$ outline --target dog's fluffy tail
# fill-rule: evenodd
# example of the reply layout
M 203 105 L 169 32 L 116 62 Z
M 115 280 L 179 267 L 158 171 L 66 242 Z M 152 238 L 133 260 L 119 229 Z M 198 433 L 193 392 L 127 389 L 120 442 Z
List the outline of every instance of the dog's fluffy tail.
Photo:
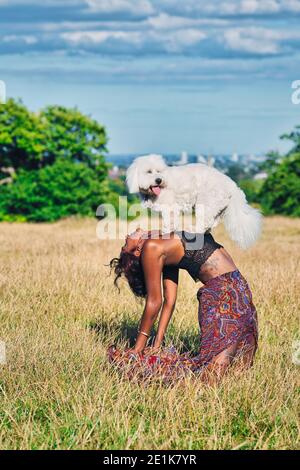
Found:
M 223 218 L 225 227 L 229 234 L 230 238 L 238 244 L 242 249 L 246 249 L 253 245 L 260 235 L 262 223 L 262 218 L 261 214 L 257 209 L 253 208 L 248 204 L 244 193 L 240 188 L 236 187 L 235 191 L 234 191 L 229 204 L 226 209 Z

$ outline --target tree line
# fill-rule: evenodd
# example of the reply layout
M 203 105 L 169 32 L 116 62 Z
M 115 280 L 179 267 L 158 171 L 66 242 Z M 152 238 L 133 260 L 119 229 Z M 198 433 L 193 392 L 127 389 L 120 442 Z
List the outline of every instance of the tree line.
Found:
M 75 108 L 70 109 L 60 106 L 49 106 L 36 113 L 32 112 L 20 101 L 9 99 L 6 104 L 0 107 L 0 221 L 53 221 L 73 215 L 94 216 L 98 205 L 109 202 L 116 203 L 116 192 L 126 194 L 125 182 L 120 180 L 113 188 L 108 178 L 109 165 L 104 158 L 107 152 L 107 137 L 105 127 Z
M 276 151 L 272 151 L 268 153 L 264 162 L 260 165 L 258 169 L 265 172 L 267 176 L 265 180 L 243 179 L 239 182 L 240 187 L 245 191 L 248 201 L 259 205 L 265 215 L 271 215 L 280 214 L 293 217 L 300 217 L 300 126 L 296 126 L 291 133 L 282 135 L 280 139 L 286 139 L 292 142 L 292 147 L 288 153 L 283 155 Z
M 109 202 L 117 206 L 118 195 L 126 195 L 124 177 L 113 181 L 108 178 L 109 165 L 106 160 L 108 138 L 105 127 L 90 117 L 83 114 L 76 108 L 68 108 L 61 106 L 48 106 L 36 113 L 31 111 L 19 100 L 9 99 L 5 105 L 0 106 L 0 221 L 36 221 L 40 222 L 53 221 L 74 215 L 94 216 L 98 205 Z M 254 180 L 231 168 L 232 176 L 242 175 L 238 181 L 251 203 L 259 204 L 265 214 L 283 214 L 291 216 L 300 216 L 300 126 L 290 133 L 281 137 L 293 141 L 293 147 L 287 155 L 281 155 L 276 152 L 270 152 L 261 168 L 269 174 L 263 182 Z M 135 200 L 130 196 L 129 203 Z

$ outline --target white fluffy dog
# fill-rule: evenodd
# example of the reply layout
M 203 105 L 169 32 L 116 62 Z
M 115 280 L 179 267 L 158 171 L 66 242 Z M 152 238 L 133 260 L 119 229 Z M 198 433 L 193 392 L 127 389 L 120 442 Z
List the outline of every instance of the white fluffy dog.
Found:
M 259 211 L 248 205 L 244 192 L 229 177 L 217 170 L 204 164 L 189 164 L 181 166 L 168 166 L 161 155 L 153 154 L 136 158 L 127 171 L 126 180 L 130 193 L 139 193 L 143 206 L 162 213 L 163 221 L 163 232 L 175 230 L 178 226 L 180 212 L 190 212 L 194 208 L 197 216 L 196 228 L 198 233 L 204 233 L 212 229 L 222 220 L 229 235 L 241 248 L 246 249 L 256 241 L 261 231 L 261 215 Z M 170 227 L 170 211 L 172 211 L 174 221 Z

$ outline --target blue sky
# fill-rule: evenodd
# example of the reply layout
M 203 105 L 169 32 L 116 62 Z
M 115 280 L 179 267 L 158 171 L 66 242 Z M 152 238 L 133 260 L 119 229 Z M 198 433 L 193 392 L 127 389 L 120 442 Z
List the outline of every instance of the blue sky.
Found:
M 300 122 L 300 107 L 291 103 L 291 83 L 300 78 L 300 0 L 159 0 L 43 0 L 0 0 L 0 80 L 6 81 L 8 96 L 21 97 L 29 107 L 36 110 L 47 104 L 77 105 L 82 111 L 90 114 L 106 126 L 109 137 L 109 149 L 111 153 L 178 152 L 185 150 L 195 153 L 229 153 L 233 152 L 258 153 L 277 148 L 284 150 L 287 145 L 279 141 L 278 136 Z

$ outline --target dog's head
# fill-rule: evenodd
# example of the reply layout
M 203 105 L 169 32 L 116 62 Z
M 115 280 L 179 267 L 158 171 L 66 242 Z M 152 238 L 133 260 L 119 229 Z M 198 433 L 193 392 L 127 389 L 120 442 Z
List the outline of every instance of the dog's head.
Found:
M 161 155 L 151 154 L 151 155 L 139 157 L 135 159 L 128 169 L 126 175 L 126 182 L 130 193 L 135 193 L 139 192 L 143 197 L 147 196 L 153 199 L 158 197 L 163 187 L 165 187 L 164 171 L 167 167 L 166 163 Z

